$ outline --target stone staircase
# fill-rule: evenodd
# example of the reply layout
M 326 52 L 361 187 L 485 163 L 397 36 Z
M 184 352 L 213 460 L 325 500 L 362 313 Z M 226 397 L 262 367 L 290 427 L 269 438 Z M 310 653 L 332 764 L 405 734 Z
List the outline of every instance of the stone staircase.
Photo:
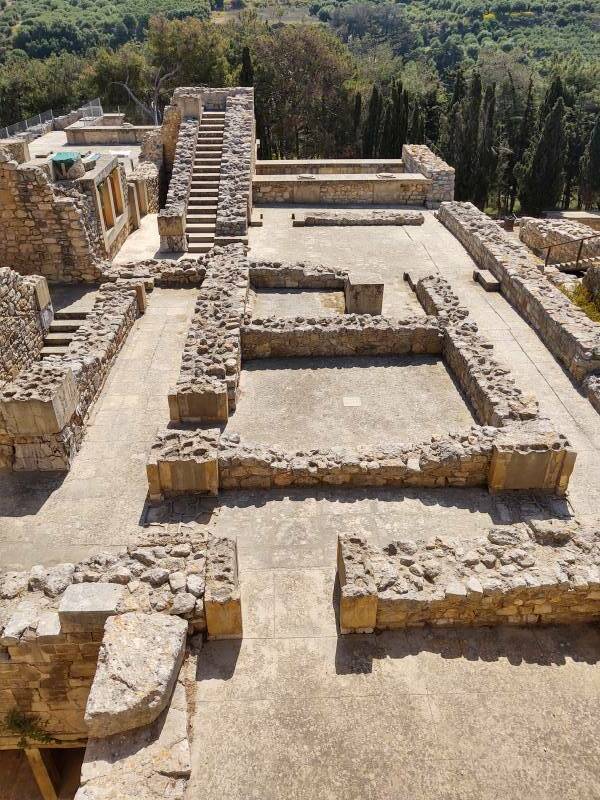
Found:
M 56 311 L 49 330 L 44 339 L 43 347 L 40 354 L 41 360 L 48 356 L 61 355 L 66 353 L 75 333 L 87 317 L 87 312 Z
M 205 253 L 213 247 L 215 238 L 216 218 L 223 142 L 224 112 L 218 111 L 204 111 L 200 125 L 186 220 L 186 231 L 189 253 Z
M 600 256 L 588 257 L 580 258 L 578 262 L 574 260 L 566 262 L 555 263 L 551 263 L 548 265 L 557 268 L 560 272 L 569 273 L 585 273 L 590 266 L 600 265 Z

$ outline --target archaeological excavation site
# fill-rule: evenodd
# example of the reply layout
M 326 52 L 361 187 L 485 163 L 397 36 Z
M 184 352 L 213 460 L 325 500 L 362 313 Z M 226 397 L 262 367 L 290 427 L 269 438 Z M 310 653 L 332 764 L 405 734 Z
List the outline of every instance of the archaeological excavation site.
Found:
M 600 324 L 572 299 L 581 286 L 600 308 L 600 224 L 565 212 L 506 223 L 455 197 L 455 171 L 425 144 L 403 144 L 401 159 L 262 160 L 252 88 L 177 87 L 159 125 L 133 125 L 120 113 L 74 111 L 41 129 L 0 142 L 0 800 L 488 800 L 600 798 L 598 761 L 600 674 Z

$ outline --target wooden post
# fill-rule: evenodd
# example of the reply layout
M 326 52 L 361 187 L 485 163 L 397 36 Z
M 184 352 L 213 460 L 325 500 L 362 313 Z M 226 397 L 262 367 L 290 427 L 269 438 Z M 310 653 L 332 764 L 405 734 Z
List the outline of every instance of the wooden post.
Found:
M 55 765 L 52 759 L 52 754 L 47 750 L 43 755 L 39 748 L 25 748 L 24 751 L 30 766 L 37 785 L 44 800 L 58 800 L 59 775 Z

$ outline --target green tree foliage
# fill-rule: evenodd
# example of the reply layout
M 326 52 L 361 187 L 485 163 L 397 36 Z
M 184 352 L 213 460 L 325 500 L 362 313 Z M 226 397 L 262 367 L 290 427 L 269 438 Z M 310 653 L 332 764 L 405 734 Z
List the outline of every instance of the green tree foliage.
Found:
M 474 196 L 476 174 L 473 161 L 478 149 L 482 95 L 482 84 L 480 74 L 476 72 L 472 76 L 466 96 L 459 103 L 458 112 L 456 116 L 456 139 L 454 164 L 456 172 L 455 179 L 455 195 L 457 200 L 468 200 Z
M 586 146 L 581 165 L 581 194 L 586 209 L 590 209 L 595 205 L 600 206 L 600 113 L 597 117 L 588 142 Z
M 376 157 L 377 153 L 378 141 L 382 112 L 382 100 L 380 92 L 377 86 L 374 86 L 371 93 L 362 139 L 363 147 L 363 157 L 368 158 Z
M 519 176 L 519 195 L 522 211 L 528 214 L 540 214 L 543 210 L 555 208 L 560 199 L 564 180 L 565 136 L 565 127 L 564 122 L 565 110 L 563 98 L 559 97 L 552 109 L 545 119 L 540 134 L 527 151 Z
M 254 83 L 254 71 L 250 51 L 248 46 L 244 46 L 242 52 L 242 64 L 241 66 L 239 82 L 241 86 L 251 87 Z

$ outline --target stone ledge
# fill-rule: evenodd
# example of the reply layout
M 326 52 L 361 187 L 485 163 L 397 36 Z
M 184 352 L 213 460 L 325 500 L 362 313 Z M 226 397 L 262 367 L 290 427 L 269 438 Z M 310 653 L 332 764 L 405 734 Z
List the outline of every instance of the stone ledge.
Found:
M 390 211 L 386 210 L 356 211 L 345 210 L 343 211 L 324 211 L 307 213 L 303 215 L 298 215 L 293 221 L 293 226 L 297 227 L 334 226 L 344 227 L 355 226 L 391 226 L 420 225 L 424 223 L 423 213 L 416 211 Z
M 552 520 L 490 529 L 486 537 L 470 540 L 437 537 L 425 542 L 403 539 L 379 548 L 360 535 L 340 534 L 338 540 L 338 559 L 342 604 L 341 625 L 343 633 L 358 632 L 371 627 L 373 612 L 370 604 L 368 615 L 363 614 L 368 601 L 376 604 L 375 629 L 388 629 L 421 626 L 576 623 L 600 618 L 600 531 L 597 526 Z

